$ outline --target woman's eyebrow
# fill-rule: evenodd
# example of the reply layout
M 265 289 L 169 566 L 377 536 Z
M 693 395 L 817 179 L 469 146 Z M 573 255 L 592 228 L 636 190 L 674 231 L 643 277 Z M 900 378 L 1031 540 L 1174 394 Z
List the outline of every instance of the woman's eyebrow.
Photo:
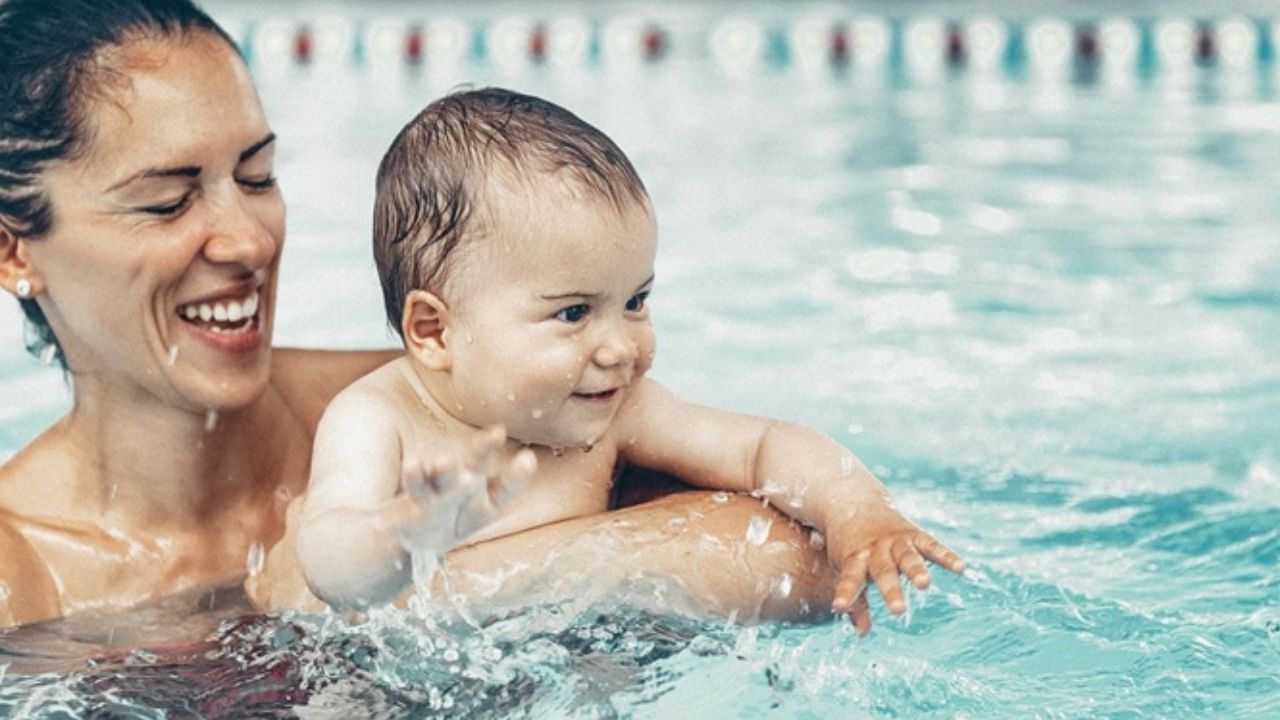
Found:
M 276 136 L 274 132 L 270 132 L 267 136 L 252 145 L 239 155 L 239 161 L 243 162 L 252 157 L 262 149 L 276 140 Z
M 111 192 L 140 179 L 172 177 L 198 177 L 201 171 L 200 166 L 181 166 L 172 168 L 148 168 L 132 175 L 108 187 L 106 191 Z M 276 140 L 276 135 L 272 132 L 262 139 L 256 142 L 240 153 L 238 157 L 238 163 L 242 163 L 255 155 Z
M 198 177 L 202 168 L 197 166 L 184 166 L 172 168 L 148 168 L 132 175 L 108 187 L 105 192 L 111 192 L 128 185 L 140 179 L 166 177 Z

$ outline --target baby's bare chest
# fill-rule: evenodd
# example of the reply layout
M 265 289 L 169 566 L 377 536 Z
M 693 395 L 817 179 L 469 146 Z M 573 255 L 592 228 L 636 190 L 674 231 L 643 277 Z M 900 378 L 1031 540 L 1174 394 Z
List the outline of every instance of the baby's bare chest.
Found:
M 487 537 L 496 537 L 559 521 L 603 512 L 608 509 L 614 481 L 617 456 L 616 449 L 598 447 L 590 451 L 570 450 L 558 453 L 540 449 L 536 451 L 538 465 L 534 478 L 524 490 L 512 498 L 494 523 L 481 534 Z

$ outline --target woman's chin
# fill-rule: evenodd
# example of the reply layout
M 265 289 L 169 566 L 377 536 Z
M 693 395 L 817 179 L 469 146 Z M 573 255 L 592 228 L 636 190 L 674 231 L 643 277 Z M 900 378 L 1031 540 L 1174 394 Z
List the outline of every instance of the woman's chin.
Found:
M 210 374 L 195 378 L 174 378 L 174 388 L 182 398 L 177 404 L 202 412 L 212 414 L 234 412 L 248 408 L 263 396 L 269 384 L 269 363 L 263 361 L 262 366 L 233 373 Z

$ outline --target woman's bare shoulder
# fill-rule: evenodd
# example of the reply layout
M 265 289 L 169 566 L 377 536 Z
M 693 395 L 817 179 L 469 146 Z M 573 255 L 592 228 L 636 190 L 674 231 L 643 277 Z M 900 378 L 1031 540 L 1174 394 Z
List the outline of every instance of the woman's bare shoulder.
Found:
M 55 584 L 44 561 L 19 530 L 20 519 L 0 507 L 0 628 L 23 624 L 60 616 L 61 609 Z
M 0 521 L 8 514 L 18 517 L 54 514 L 74 492 L 68 480 L 75 477 L 77 453 L 68 440 L 65 418 L 46 429 L 9 459 L 0 464 Z
M 273 353 L 272 386 L 296 414 L 314 428 L 325 408 L 337 393 L 357 379 L 404 354 L 402 350 L 339 351 L 275 349 Z

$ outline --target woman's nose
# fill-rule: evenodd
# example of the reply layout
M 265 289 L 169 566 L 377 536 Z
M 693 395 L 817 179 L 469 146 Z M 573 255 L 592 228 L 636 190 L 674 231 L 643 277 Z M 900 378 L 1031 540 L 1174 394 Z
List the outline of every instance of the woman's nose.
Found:
M 209 235 L 204 247 L 204 255 L 212 263 L 237 263 L 254 269 L 268 265 L 278 252 L 278 241 L 268 224 L 272 221 L 266 216 L 270 212 L 277 212 L 276 208 L 266 206 L 267 198 L 251 199 L 235 191 L 226 201 L 211 208 L 213 218 L 210 223 Z

